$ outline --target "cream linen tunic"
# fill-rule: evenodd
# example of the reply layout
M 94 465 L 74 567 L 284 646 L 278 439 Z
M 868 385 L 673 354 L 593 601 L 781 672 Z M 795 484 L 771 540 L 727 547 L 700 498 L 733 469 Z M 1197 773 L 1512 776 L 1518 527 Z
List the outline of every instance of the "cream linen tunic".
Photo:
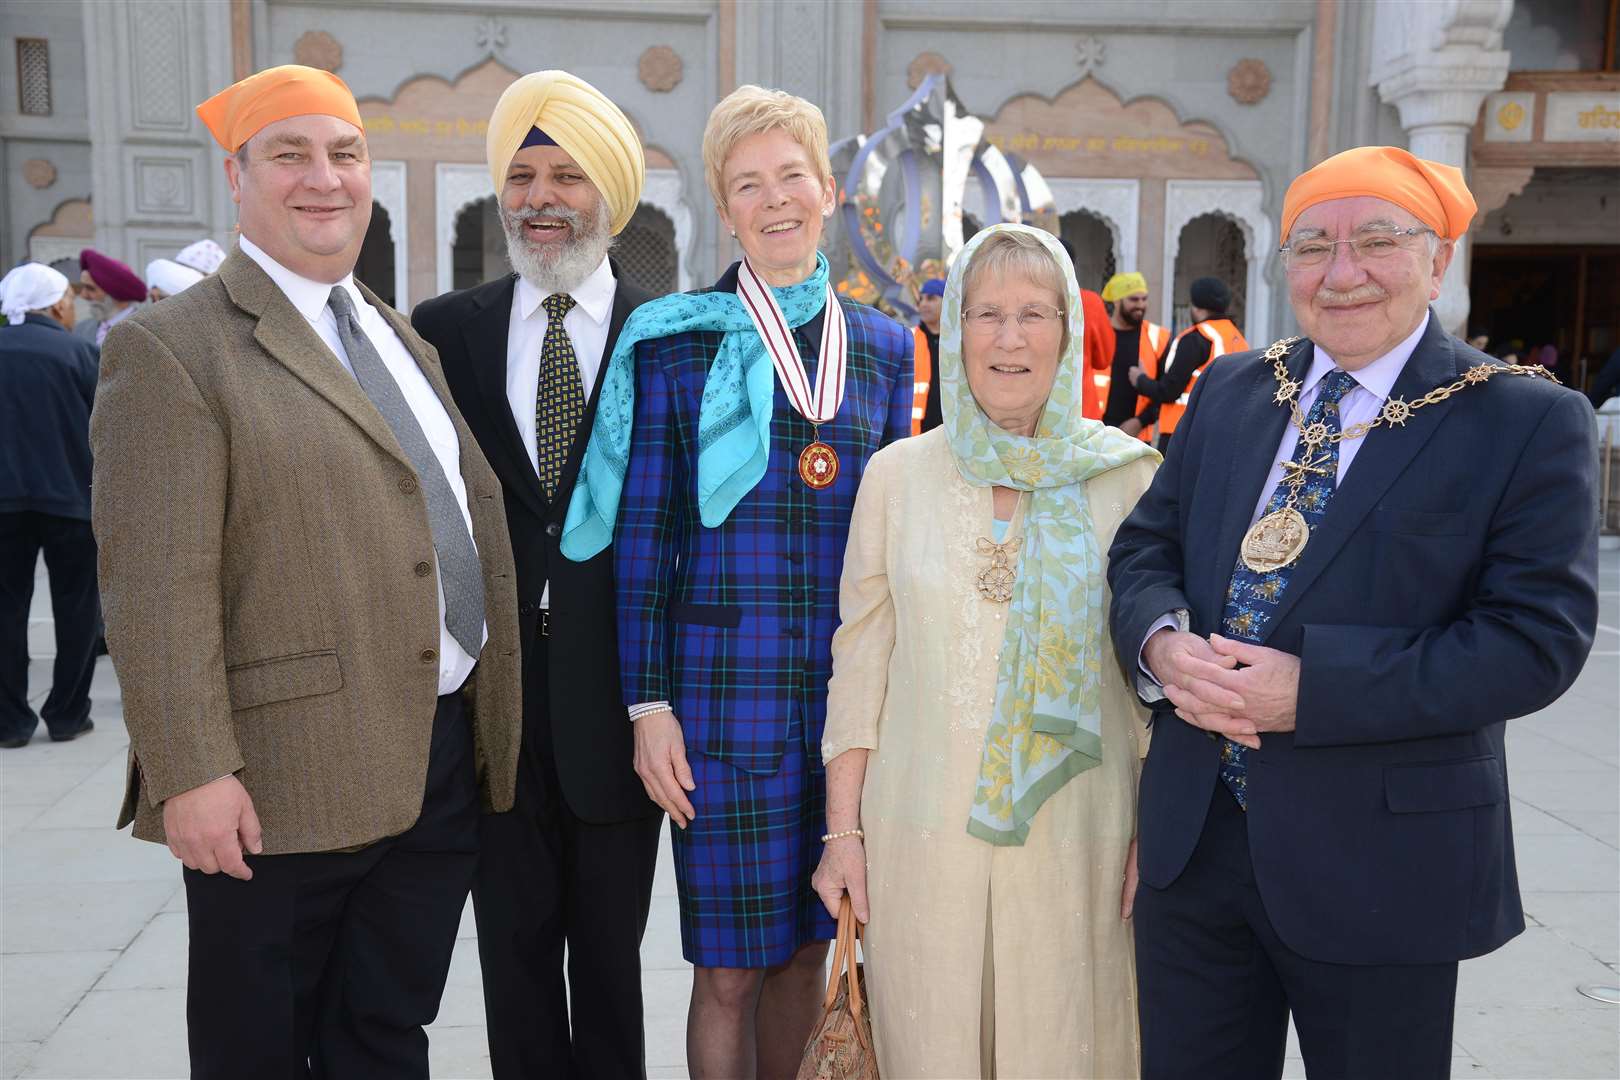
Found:
M 1137 1077 L 1140 1065 L 1132 934 L 1118 913 L 1124 864 L 1135 827 L 1135 788 L 1147 742 L 1146 715 L 1119 671 L 1107 627 L 1107 592 L 1100 612 L 1103 761 L 1065 784 L 1036 814 L 1025 846 L 997 847 L 968 835 L 966 828 L 994 697 L 1008 606 L 983 600 L 974 583 L 988 561 L 975 544 L 992 531 L 992 491 L 963 481 L 941 428 L 892 445 L 871 458 L 857 498 L 841 585 L 841 626 L 832 643 L 833 666 L 822 754 L 827 761 L 856 746 L 870 749 L 862 797 L 871 915 L 866 938 L 866 974 L 881 1075 L 887 1080 L 923 1078 Z M 1150 481 L 1155 467 L 1144 458 L 1086 483 L 1099 548 L 1105 555 L 1116 529 Z M 1024 498 L 1008 535 L 1021 537 Z

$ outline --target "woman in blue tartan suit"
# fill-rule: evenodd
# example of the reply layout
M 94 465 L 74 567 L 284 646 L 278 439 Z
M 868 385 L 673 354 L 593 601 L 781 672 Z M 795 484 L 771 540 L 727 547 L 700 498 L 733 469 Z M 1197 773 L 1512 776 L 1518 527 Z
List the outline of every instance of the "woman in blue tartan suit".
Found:
M 910 433 L 913 392 L 912 334 L 876 310 L 832 298 L 817 242 L 835 203 L 825 123 L 816 106 L 784 93 L 745 85 L 715 107 L 705 134 L 703 160 L 718 212 L 747 255 L 707 291 L 659 300 L 637 309 L 620 335 L 564 535 L 563 552 L 581 558 L 613 540 L 618 589 L 620 657 L 626 704 L 636 728 L 636 767 L 651 797 L 671 814 L 684 954 L 696 967 L 688 1027 L 688 1066 L 694 1077 L 791 1076 L 820 1009 L 823 964 L 834 925 L 810 886 L 824 831 L 825 782 L 820 753 L 841 571 L 854 498 L 867 461 L 879 448 Z

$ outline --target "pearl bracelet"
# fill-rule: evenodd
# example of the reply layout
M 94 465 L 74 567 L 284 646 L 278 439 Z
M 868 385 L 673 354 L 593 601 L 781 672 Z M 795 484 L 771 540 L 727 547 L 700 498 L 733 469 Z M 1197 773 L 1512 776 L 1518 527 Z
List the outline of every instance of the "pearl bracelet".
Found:
M 820 838 L 824 844 L 830 841 L 842 838 L 851 837 L 856 837 L 864 840 L 864 831 L 860 828 L 856 828 L 838 832 L 830 833 L 824 835 Z

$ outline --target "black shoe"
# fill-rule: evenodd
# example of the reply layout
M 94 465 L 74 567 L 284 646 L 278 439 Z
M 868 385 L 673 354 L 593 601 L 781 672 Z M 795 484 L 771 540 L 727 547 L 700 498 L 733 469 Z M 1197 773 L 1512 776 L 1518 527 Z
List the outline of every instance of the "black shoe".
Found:
M 3 739 L 0 739 L 0 749 L 10 749 L 21 748 L 27 746 L 31 739 L 31 735 L 15 736 Z
M 50 733 L 50 740 L 54 742 L 64 742 L 71 741 L 93 730 L 94 726 L 93 720 L 86 718 L 82 726 L 70 732 L 64 733 Z

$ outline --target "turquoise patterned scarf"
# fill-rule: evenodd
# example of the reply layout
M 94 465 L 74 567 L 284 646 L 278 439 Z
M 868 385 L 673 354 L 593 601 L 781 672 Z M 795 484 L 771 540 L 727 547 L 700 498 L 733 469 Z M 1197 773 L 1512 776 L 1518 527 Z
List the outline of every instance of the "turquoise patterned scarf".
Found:
M 626 472 L 634 418 L 635 390 L 634 351 L 640 342 L 690 331 L 723 331 L 725 336 L 707 374 L 699 418 L 697 480 L 700 519 L 705 527 L 716 528 L 765 475 L 768 459 L 776 377 L 773 365 L 748 313 L 734 291 L 675 294 L 642 305 L 628 317 L 605 369 L 597 412 L 565 520 L 560 550 L 572 561 L 586 561 L 611 544 Z M 818 251 L 816 269 L 804 282 L 771 290 L 791 327 L 798 327 L 811 320 L 827 301 L 828 262 Z
M 944 296 L 940 340 L 943 420 L 959 471 L 972 486 L 1002 486 L 1032 493 L 998 672 L 996 697 L 967 828 L 969 834 L 996 845 L 1023 845 L 1037 809 L 1072 777 L 1100 763 L 1103 750 L 1100 722 L 1104 568 L 1083 485 L 1088 478 L 1157 453 L 1144 443 L 1082 416 L 1082 318 L 1079 292 L 1070 261 L 1052 235 L 1023 225 L 998 225 L 977 233 L 954 261 Z M 961 347 L 964 275 L 979 247 L 993 235 L 1017 231 L 1037 237 L 1064 271 L 1069 340 L 1035 438 L 1013 435 L 990 422 L 974 399 L 964 371 Z

